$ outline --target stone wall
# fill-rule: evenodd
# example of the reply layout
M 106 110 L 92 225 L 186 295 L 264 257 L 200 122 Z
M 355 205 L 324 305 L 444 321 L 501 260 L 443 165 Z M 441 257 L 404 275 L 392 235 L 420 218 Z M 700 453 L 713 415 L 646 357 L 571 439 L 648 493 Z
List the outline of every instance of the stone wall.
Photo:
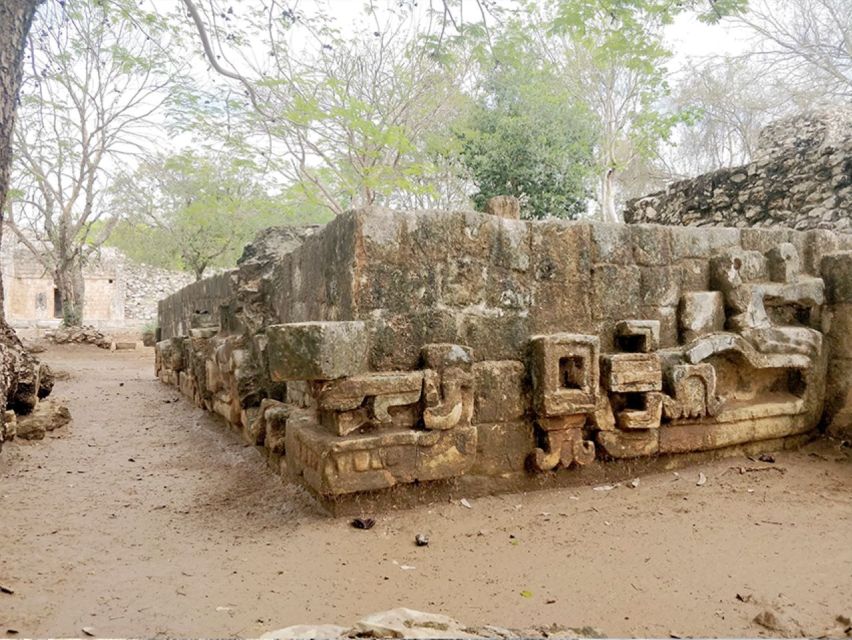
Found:
M 771 124 L 761 133 L 758 149 L 752 162 L 743 166 L 723 169 L 669 185 L 665 190 L 628 202 L 625 214 L 626 222 L 705 226 L 758 227 L 784 226 L 800 230 L 828 228 L 852 234 L 852 110 L 840 110 L 806 114 Z
M 191 328 L 199 328 L 209 326 L 218 326 L 220 321 L 221 307 L 228 304 L 234 296 L 230 270 L 191 284 L 162 300 L 158 303 L 158 324 L 160 335 L 163 339 L 178 336 L 188 335 Z
M 156 321 L 158 312 L 158 301 L 176 292 L 194 281 L 193 275 L 186 272 L 166 270 L 149 265 L 137 263 L 127 260 L 124 265 L 125 297 L 125 319 L 129 321 L 148 322 Z
M 513 220 L 480 213 L 370 209 L 343 214 L 289 253 L 251 246 L 230 279 L 233 294 L 226 306 L 220 285 L 198 283 L 163 302 L 160 309 L 164 340 L 157 344 L 157 374 L 203 407 L 216 412 L 267 453 L 274 466 L 325 498 L 441 479 L 550 478 L 619 461 L 711 451 L 755 443 L 777 446 L 780 439 L 811 433 L 823 418 L 827 381 L 833 395 L 850 385 L 839 362 L 848 327 L 839 323 L 836 266 L 852 248 L 852 237 L 819 230 L 703 228 Z M 194 324 L 180 315 L 208 296 L 205 286 L 215 289 L 223 312 L 218 323 Z M 826 307 L 823 268 L 832 297 Z

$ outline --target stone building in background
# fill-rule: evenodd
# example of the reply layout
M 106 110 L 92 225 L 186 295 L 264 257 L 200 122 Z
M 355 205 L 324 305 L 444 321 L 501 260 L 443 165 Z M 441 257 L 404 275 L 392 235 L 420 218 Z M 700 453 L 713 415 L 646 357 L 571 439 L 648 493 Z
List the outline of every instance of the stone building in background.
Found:
M 158 300 L 180 289 L 193 281 L 191 274 L 166 270 L 133 262 L 116 249 L 104 247 L 84 269 L 85 295 L 83 323 L 104 330 L 135 329 L 156 321 Z M 18 329 L 45 329 L 58 326 L 62 319 L 62 305 L 61 298 L 50 274 L 23 243 L 19 242 L 13 233 L 6 231 L 3 236 L 0 258 L 4 291 L 4 313 L 9 324 Z

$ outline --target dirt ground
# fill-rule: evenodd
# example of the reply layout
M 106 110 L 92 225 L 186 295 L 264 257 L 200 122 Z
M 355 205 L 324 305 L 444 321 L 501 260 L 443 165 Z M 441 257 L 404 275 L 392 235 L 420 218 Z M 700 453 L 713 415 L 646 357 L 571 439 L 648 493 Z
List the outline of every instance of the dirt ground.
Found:
M 0 636 L 81 636 L 83 626 L 99 636 L 254 636 L 288 625 L 311 622 L 350 624 L 369 613 L 402 606 L 449 615 L 465 623 L 519 627 L 545 623 L 595 627 L 610 636 L 739 636 L 843 633 L 836 617 L 852 615 L 852 466 L 848 449 L 823 443 L 796 453 L 777 453 L 775 465 L 734 458 L 679 472 L 644 476 L 636 488 L 622 485 L 606 492 L 590 486 L 470 500 L 470 509 L 456 501 L 380 515 L 371 531 L 353 529 L 348 518 L 331 518 L 320 512 L 300 489 L 286 485 L 266 467 L 260 454 L 215 420 L 154 379 L 152 350 L 109 353 L 90 346 L 52 348 L 42 359 L 72 376 L 58 384 L 54 395 L 68 400 L 75 421 L 39 442 L 8 442 L 0 456 L 0 583 L 15 593 L 0 593 Z M 769 608 L 782 625 L 773 632 L 752 622 L 754 617 Z M 414 546 L 417 532 L 430 535 L 430 546 Z

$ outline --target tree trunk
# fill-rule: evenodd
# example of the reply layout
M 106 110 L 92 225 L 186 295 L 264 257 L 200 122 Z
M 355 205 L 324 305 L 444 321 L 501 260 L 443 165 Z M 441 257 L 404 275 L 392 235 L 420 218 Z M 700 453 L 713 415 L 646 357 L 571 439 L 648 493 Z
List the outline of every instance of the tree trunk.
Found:
M 3 217 L 8 193 L 11 161 L 11 143 L 17 99 L 20 88 L 22 73 L 22 61 L 27 36 L 37 7 L 42 0 L 0 0 L 0 242 L 2 242 Z M 6 322 L 3 310 L 3 298 L 2 277 L 0 277 L 0 447 L 5 438 L 6 432 L 4 414 L 7 404 L 24 411 L 31 401 L 22 398 L 36 398 L 40 392 L 41 367 L 35 359 L 25 352 L 15 332 Z
M 85 293 L 85 286 L 81 260 L 74 259 L 61 270 L 57 269 L 54 273 L 54 283 L 60 294 L 63 322 L 64 326 L 81 326 L 83 322 L 83 316 Z
M 606 168 L 601 176 L 601 202 L 602 218 L 604 222 L 615 223 L 623 223 L 622 215 L 616 211 L 615 200 L 614 169 L 610 168 Z

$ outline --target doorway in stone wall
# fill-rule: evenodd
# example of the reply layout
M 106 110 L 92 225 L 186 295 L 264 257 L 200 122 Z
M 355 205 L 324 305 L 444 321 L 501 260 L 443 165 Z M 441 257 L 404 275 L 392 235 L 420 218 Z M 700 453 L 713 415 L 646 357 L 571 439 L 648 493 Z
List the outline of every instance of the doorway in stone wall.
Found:
M 63 318 L 63 310 L 62 299 L 61 294 L 58 288 L 54 288 L 53 295 L 53 314 L 54 318 Z

